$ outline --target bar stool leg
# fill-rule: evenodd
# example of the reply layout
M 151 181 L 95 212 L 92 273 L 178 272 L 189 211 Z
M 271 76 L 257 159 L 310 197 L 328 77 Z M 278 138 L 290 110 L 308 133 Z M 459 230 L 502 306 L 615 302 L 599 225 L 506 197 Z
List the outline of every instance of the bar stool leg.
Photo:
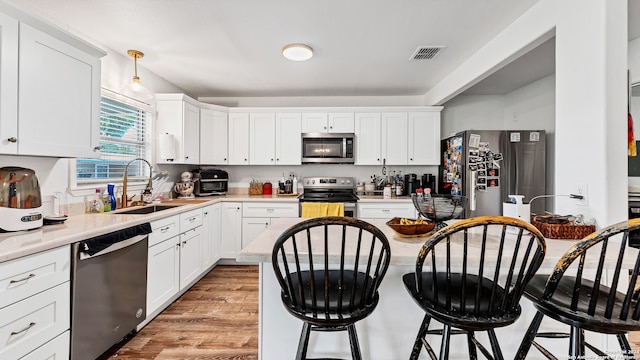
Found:
M 514 358 L 514 360 L 525 360 L 525 359 L 536 336 L 542 320 L 544 316 L 541 312 L 537 311 L 528 329 Z
M 423 346 L 423 340 L 425 337 L 428 330 L 429 325 L 431 317 L 427 315 L 424 316 L 423 321 L 419 330 L 410 356 L 410 360 L 416 360 L 418 359 Z
M 473 340 L 474 336 L 474 332 L 472 331 L 468 331 L 467 334 L 467 338 L 469 354 L 469 359 L 472 360 L 477 360 L 477 350 Z
M 307 351 L 309 338 L 311 329 L 311 325 L 309 323 L 305 322 L 304 322 L 299 342 L 298 349 L 296 355 L 296 360 L 305 360 Z
M 451 326 L 447 324 L 444 324 L 442 336 L 442 340 L 439 359 L 442 360 L 448 360 L 449 358 L 449 350 L 450 340 L 451 330 Z
M 355 326 L 354 324 L 347 326 L 347 331 L 348 329 L 350 343 L 352 355 L 353 360 L 361 360 L 362 358 Z
M 494 330 L 492 329 L 491 329 L 487 331 L 489 336 L 490 342 L 494 356 L 494 360 L 502 360 L 504 359 Z
M 635 360 L 636 358 L 628 340 L 626 336 L 626 334 L 617 334 L 616 336 L 618 340 L 620 346 L 623 351 L 624 355 L 624 359 L 631 359 Z
M 584 334 L 582 330 L 576 327 L 571 326 L 570 333 L 570 340 L 569 357 L 573 359 L 577 359 L 582 357 L 585 352 L 584 339 Z

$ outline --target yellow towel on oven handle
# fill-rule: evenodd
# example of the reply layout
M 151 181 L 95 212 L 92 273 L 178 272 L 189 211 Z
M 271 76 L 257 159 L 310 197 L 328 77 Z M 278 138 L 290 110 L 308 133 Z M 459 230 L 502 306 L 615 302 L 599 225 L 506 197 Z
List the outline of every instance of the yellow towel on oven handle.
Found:
M 302 204 L 301 218 L 311 218 L 327 216 L 344 216 L 344 203 L 333 203 L 311 202 L 303 202 Z

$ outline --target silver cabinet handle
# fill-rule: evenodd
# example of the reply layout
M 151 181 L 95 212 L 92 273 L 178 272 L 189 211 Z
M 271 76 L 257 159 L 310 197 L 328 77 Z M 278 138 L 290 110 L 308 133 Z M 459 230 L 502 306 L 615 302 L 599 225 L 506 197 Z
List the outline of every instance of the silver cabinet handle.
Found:
M 276 210 L 273 208 L 268 208 L 266 209 L 267 213 L 272 213 Z
M 382 212 L 386 213 L 390 213 L 390 210 L 388 209 L 383 209 Z
M 93 148 L 94 153 L 95 152 L 98 151 L 100 151 L 100 146 L 97 146 Z
M 191 223 L 195 221 L 196 219 L 196 217 L 191 217 L 193 218 L 189 218 L 188 221 Z
M 206 212 L 202 213 L 206 216 L 208 215 L 208 212 Z
M 9 334 L 12 336 L 17 335 L 21 333 L 25 332 L 37 324 L 35 322 L 31 322 L 31 323 L 22 329 L 18 331 L 13 331 Z
M 23 278 L 16 280 L 11 280 L 10 283 L 11 284 L 22 282 L 26 281 L 36 276 L 36 275 L 32 273 L 27 276 Z
M 168 226 L 163 228 L 159 231 L 161 231 L 163 233 L 167 232 L 170 228 L 170 226 Z
M 17 142 L 17 138 L 15 137 L 11 137 L 7 139 L 8 141 L 12 143 L 16 143 Z

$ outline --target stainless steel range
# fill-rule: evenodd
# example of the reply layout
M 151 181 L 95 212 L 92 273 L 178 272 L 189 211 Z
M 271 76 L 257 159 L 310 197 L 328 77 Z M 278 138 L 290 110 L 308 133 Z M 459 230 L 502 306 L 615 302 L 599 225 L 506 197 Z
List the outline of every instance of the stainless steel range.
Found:
M 629 189 L 628 196 L 628 201 L 629 219 L 640 218 L 640 192 L 635 189 L 633 191 Z
M 354 177 L 305 177 L 302 182 L 304 190 L 303 194 L 299 196 L 299 202 L 326 202 L 333 203 L 340 202 L 344 204 L 344 216 L 357 217 L 357 209 L 356 204 L 359 199 L 355 194 L 354 181 Z M 301 210 L 302 206 L 300 206 L 299 215 L 301 215 Z

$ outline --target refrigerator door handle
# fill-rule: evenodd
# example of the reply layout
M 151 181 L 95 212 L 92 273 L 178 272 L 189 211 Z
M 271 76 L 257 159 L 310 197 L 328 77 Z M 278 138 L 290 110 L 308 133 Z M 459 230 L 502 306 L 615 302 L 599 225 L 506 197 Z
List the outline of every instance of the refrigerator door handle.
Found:
M 471 211 L 475 211 L 476 209 L 476 178 L 477 172 L 475 171 L 471 171 L 471 179 L 469 189 L 470 189 L 469 200 L 469 210 Z

